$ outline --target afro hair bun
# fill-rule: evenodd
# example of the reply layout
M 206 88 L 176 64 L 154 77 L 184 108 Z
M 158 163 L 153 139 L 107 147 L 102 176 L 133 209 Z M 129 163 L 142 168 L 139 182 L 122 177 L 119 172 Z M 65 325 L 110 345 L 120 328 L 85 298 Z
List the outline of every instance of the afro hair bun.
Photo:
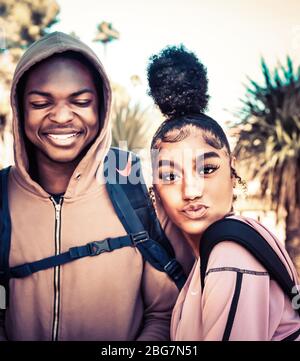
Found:
M 195 54 L 189 51 L 182 45 L 178 46 L 168 46 L 162 50 L 159 54 L 150 57 L 147 69 L 147 74 L 149 86 L 149 94 L 165 116 L 169 119 L 177 118 L 185 115 L 203 113 L 206 109 L 209 97 L 208 92 L 208 85 L 207 72 L 205 67 L 198 59 Z

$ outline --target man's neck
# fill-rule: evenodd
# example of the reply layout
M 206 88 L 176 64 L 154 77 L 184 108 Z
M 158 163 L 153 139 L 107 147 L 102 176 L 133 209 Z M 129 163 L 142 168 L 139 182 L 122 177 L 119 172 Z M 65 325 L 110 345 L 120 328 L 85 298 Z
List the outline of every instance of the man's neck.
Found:
M 36 181 L 39 183 L 42 188 L 50 194 L 61 194 L 65 193 L 72 175 L 80 160 L 79 158 L 72 162 L 62 163 L 56 162 L 50 159 L 43 154 L 37 152 L 36 157 L 36 163 L 37 177 Z

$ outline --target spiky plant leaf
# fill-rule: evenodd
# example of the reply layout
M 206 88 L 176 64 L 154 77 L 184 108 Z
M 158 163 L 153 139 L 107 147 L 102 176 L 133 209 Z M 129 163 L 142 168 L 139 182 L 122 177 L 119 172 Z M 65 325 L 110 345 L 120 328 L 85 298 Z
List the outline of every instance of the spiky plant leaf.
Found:
M 246 96 L 242 101 L 239 123 L 232 125 L 237 129 L 238 137 L 235 152 L 240 161 L 244 165 L 243 169 L 247 169 L 249 178 L 258 177 L 261 183 L 260 196 L 270 195 L 271 206 L 276 212 L 279 220 L 284 215 L 286 222 L 286 237 L 287 247 L 300 271 L 300 143 L 300 66 L 296 70 L 290 57 L 287 57 L 286 65 L 279 65 L 272 74 L 263 58 L 261 62 L 261 68 L 265 85 L 260 85 L 255 81 L 249 78 L 249 84 L 246 90 Z

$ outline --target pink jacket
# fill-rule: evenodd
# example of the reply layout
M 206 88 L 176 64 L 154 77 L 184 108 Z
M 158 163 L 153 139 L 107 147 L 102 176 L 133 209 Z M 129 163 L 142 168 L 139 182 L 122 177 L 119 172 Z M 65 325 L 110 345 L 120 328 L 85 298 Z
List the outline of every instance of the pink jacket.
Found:
M 171 339 L 176 341 L 195 340 L 222 340 L 236 285 L 237 273 L 242 274 L 242 284 L 237 308 L 229 340 L 281 340 L 300 329 L 300 319 L 298 314 L 293 308 L 291 302 L 278 286 L 275 281 L 271 280 L 265 269 L 248 251 L 238 244 L 229 241 L 225 241 L 215 246 L 210 256 L 206 274 L 204 291 L 201 289 L 200 278 L 200 259 L 196 261 L 187 281 L 179 296 L 173 311 L 171 326 Z M 264 226 L 252 219 L 232 215 L 231 218 L 239 219 L 254 227 L 268 242 L 279 256 L 297 285 L 299 281 L 294 266 L 282 244 Z M 295 299 L 295 304 L 300 306 L 299 301 Z M 300 340 L 299 335 L 296 340 Z

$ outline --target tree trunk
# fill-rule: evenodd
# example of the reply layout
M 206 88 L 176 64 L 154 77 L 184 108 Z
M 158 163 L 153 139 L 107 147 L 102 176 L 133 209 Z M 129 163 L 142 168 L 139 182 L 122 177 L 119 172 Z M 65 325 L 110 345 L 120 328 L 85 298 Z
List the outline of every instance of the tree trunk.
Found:
M 299 277 L 300 275 L 300 205 L 298 205 L 298 207 L 292 212 L 287 211 L 286 222 L 286 248 L 297 270 Z

